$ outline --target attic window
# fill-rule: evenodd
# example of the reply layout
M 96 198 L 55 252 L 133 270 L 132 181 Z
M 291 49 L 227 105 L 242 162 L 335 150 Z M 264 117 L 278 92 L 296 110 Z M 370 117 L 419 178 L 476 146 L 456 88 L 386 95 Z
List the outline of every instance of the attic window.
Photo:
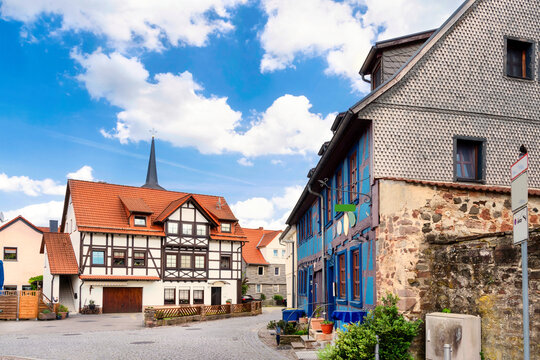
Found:
M 134 216 L 134 225 L 137 226 L 145 227 L 146 225 L 146 216 Z
M 382 82 L 382 77 L 381 62 L 379 61 L 375 66 L 373 72 L 372 70 L 371 79 L 372 90 L 376 89 Z
M 528 41 L 523 41 L 507 38 L 506 41 L 506 64 L 505 68 L 507 76 L 515 78 L 526 79 L 531 80 L 533 71 L 533 43 Z
M 230 233 L 231 231 L 231 224 L 229 223 L 222 223 L 221 226 L 221 231 L 224 232 Z

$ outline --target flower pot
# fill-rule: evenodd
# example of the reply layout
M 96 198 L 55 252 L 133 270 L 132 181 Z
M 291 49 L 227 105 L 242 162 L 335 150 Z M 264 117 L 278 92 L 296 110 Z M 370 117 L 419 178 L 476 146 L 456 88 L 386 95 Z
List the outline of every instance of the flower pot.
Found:
M 332 323 L 328 324 L 320 324 L 323 334 L 330 334 L 332 333 L 334 324 Z
M 321 324 L 324 320 L 324 318 L 312 318 L 311 320 L 310 327 L 315 330 L 321 330 Z
M 299 323 L 302 324 L 307 324 L 308 322 L 308 318 L 306 317 L 303 317 L 299 318 Z
M 56 319 L 56 313 L 52 312 L 50 313 L 39 313 L 38 315 L 38 319 L 41 320 L 52 320 Z
M 68 313 L 66 312 L 59 312 L 58 315 L 60 315 L 60 319 L 62 320 L 66 318 Z
M 90 310 L 95 310 L 95 304 L 89 304 L 88 307 Z

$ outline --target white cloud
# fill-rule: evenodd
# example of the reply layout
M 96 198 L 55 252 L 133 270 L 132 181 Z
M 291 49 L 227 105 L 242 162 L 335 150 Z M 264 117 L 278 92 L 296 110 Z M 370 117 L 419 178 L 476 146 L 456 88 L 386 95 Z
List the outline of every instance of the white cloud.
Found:
M 261 71 L 270 72 L 294 66 L 295 60 L 305 57 L 324 57 L 327 63 L 326 74 L 340 76 L 350 80 L 353 89 L 360 91 L 368 91 L 368 85 L 361 80 L 358 72 L 380 28 L 385 27 L 384 31 L 378 35 L 379 39 L 407 34 L 437 27 L 459 6 L 461 0 L 430 1 L 426 0 L 347 0 L 340 2 L 329 0 L 263 0 L 262 6 L 269 18 L 259 37 L 265 52 L 260 65 Z
M 24 217 L 35 225 L 38 226 L 46 226 L 49 224 L 49 220 L 60 220 L 62 215 L 63 207 L 63 201 L 50 201 L 50 202 L 34 204 L 18 209 L 13 210 L 9 210 L 4 213 L 6 220 L 12 219 L 20 215 Z
M 241 158 L 237 161 L 240 165 L 244 166 L 249 167 L 253 166 L 254 164 L 252 161 L 247 158 L 243 157 L 244 158 Z
M 271 162 L 272 165 L 282 165 L 285 163 L 282 160 L 278 159 L 272 159 Z
M 118 138 L 121 143 L 132 141 L 148 140 L 148 131 L 153 128 L 157 130 L 159 138 L 179 147 L 194 147 L 204 154 L 219 154 L 225 152 L 236 152 L 248 157 L 270 154 L 304 154 L 317 151 L 319 144 L 331 137 L 330 126 L 336 114 L 330 114 L 325 117 L 310 111 L 312 106 L 305 96 L 282 95 L 265 111 L 256 115 L 256 120 L 250 123 L 248 129 L 242 132 L 238 131 L 242 118 L 242 113 L 234 110 L 228 105 L 226 97 L 211 96 L 207 97 L 202 94 L 203 87 L 193 79 L 192 74 L 186 71 L 178 75 L 167 73 L 159 73 L 152 77 L 137 58 L 128 58 L 116 52 L 109 55 L 97 51 L 91 54 L 83 55 L 73 51 L 72 57 L 80 63 L 85 72 L 77 77 L 83 83 L 93 98 L 103 98 L 123 110 L 117 114 L 116 127 L 110 131 L 102 131 L 103 136 Z
M 78 170 L 74 172 L 70 173 L 67 174 L 67 178 L 70 179 L 84 180 L 89 181 L 93 181 L 94 179 L 92 172 L 93 174 L 93 168 L 87 165 L 85 165 Z
M 32 179 L 27 176 L 11 176 L 11 177 L 4 173 L 0 173 L 0 191 L 9 192 L 22 192 L 29 196 L 36 196 L 44 194 L 49 195 L 61 195 L 65 194 L 65 186 L 57 184 L 54 180 L 47 178 L 43 180 L 36 180 Z
M 233 212 L 240 222 L 241 226 L 251 228 L 263 227 L 267 229 L 283 229 L 285 226 L 285 222 L 294 206 L 299 198 L 303 188 L 300 186 L 286 187 L 284 193 L 280 196 L 275 196 L 269 199 L 261 197 L 254 197 L 243 201 L 239 201 L 231 206 Z
M 107 39 L 110 45 L 117 49 L 124 49 L 135 46 L 153 50 L 160 50 L 170 44 L 174 46 L 187 45 L 204 46 L 211 34 L 221 34 L 231 31 L 234 27 L 230 20 L 230 11 L 247 0 L 206 0 L 188 1 L 166 0 L 154 1 L 124 0 L 120 1 L 98 0 L 75 1 L 71 0 L 35 0 L 31 1 L 3 0 L 0 9 L 0 13 L 3 18 L 21 21 L 30 26 L 45 16 L 60 16 L 60 28 L 53 28 L 52 33 L 75 32 L 88 32 Z
M 9 176 L 4 173 L 0 173 L 0 191 L 9 192 L 22 192 L 26 195 L 35 197 L 41 195 L 65 195 L 65 184 L 62 184 L 52 179 L 48 178 L 41 180 L 32 179 L 27 176 Z M 93 168 L 87 165 L 85 165 L 78 170 L 67 174 L 67 178 L 92 181 L 95 179 L 92 174 Z

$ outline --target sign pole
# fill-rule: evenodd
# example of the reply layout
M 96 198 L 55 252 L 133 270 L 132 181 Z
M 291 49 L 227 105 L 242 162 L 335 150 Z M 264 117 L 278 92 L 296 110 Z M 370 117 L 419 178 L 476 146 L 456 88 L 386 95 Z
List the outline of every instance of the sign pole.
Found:
M 530 360 L 529 327 L 529 303 L 528 280 L 528 241 L 529 237 L 528 224 L 528 156 L 526 148 L 522 145 L 520 149 L 520 158 L 511 167 L 512 198 L 513 224 L 513 232 L 514 244 L 521 244 L 522 274 L 522 292 L 523 314 L 523 348 L 524 360 Z
M 526 240 L 521 243 L 522 267 L 522 286 L 523 308 L 523 319 L 524 351 L 524 360 L 529 360 L 529 320 L 529 313 L 528 278 L 528 241 Z

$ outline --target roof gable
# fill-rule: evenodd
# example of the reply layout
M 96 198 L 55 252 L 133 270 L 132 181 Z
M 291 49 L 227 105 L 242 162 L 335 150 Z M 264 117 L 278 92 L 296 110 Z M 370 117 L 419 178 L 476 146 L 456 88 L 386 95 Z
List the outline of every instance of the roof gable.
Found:
M 247 238 L 247 242 L 244 246 L 242 251 L 242 255 L 243 259 L 247 264 L 260 265 L 269 265 L 269 264 L 261 253 L 260 248 L 267 246 L 270 242 L 276 238 L 281 232 L 280 230 L 265 230 L 262 228 L 255 229 L 243 228 L 245 234 Z
M 191 194 L 189 194 L 171 202 L 155 220 L 157 222 L 163 222 L 173 213 L 184 205 L 191 202 L 198 211 L 211 223 L 215 226 L 219 225 L 219 220 L 202 206 L 199 203 Z
M 20 221 L 24 223 L 29 227 L 37 232 L 41 234 L 49 228 L 41 227 L 37 227 L 20 215 L 15 218 L 0 226 L 0 231 L 2 231 L 14 224 Z

